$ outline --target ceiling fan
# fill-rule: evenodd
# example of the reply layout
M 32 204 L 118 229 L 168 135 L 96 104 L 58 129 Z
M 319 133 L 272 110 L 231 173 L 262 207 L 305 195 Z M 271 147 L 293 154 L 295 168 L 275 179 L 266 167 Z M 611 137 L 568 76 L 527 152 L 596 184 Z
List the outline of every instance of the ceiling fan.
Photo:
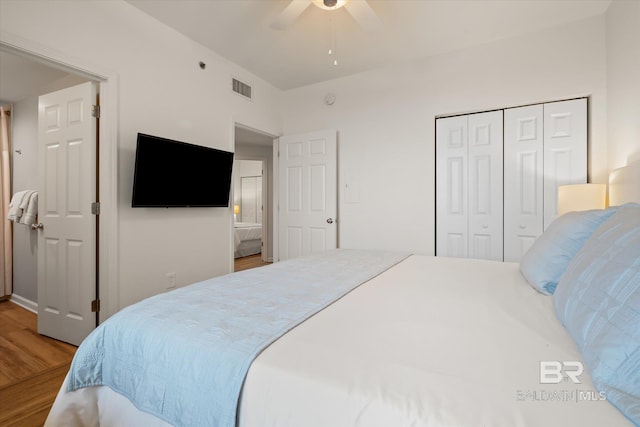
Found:
M 377 15 L 369 5 L 366 0 L 292 0 L 289 4 L 271 24 L 272 29 L 284 30 L 290 27 L 295 21 L 312 3 L 319 8 L 326 10 L 335 10 L 344 7 L 365 31 L 372 32 L 382 29 L 382 23 Z

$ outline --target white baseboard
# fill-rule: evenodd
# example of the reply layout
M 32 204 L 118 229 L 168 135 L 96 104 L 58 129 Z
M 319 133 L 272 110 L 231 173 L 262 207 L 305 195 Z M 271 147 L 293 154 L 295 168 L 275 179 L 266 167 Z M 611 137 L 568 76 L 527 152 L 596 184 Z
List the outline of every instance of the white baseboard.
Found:
M 26 298 L 20 296 L 14 293 L 10 296 L 10 301 L 26 309 L 27 310 L 37 314 L 38 307 L 37 303 L 30 300 Z

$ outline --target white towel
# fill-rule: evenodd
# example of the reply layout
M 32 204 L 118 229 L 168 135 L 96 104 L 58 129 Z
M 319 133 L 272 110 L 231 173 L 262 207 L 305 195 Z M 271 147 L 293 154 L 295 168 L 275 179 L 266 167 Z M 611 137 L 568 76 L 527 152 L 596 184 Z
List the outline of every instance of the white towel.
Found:
M 28 198 L 32 191 L 30 190 L 23 190 L 15 193 L 12 198 L 10 204 L 8 212 L 8 220 L 18 222 L 23 214 L 23 201 L 27 195 L 27 201 L 28 203 Z
M 24 210 L 19 222 L 22 224 L 30 225 L 34 223 L 36 219 L 38 211 L 38 192 L 32 191 L 29 198 L 26 209 Z

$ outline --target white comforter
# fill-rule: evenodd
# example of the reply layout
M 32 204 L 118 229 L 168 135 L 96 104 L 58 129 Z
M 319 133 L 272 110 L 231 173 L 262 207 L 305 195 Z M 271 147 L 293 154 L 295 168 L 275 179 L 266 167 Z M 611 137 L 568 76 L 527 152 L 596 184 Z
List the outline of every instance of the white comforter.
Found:
M 490 426 L 494 427 L 539 426 L 629 426 L 629 422 L 609 403 L 599 399 L 586 372 L 580 376 L 581 384 L 565 381 L 559 384 L 540 384 L 540 361 L 582 361 L 577 349 L 554 315 L 550 297 L 541 295 L 528 286 L 519 273 L 517 264 L 416 256 L 412 257 L 366 283 L 288 333 L 265 350 L 254 362 L 248 373 L 241 401 L 239 423 L 241 427 L 388 426 Z M 91 425 L 90 420 L 99 420 L 99 425 L 130 425 L 163 426 L 164 422 L 137 410 L 123 397 L 99 386 L 66 394 L 63 387 L 51 413 L 48 425 Z
M 238 222 L 234 224 L 234 239 L 235 251 L 237 251 L 239 246 L 243 241 L 252 240 L 257 240 L 262 239 L 262 224 L 257 223 Z

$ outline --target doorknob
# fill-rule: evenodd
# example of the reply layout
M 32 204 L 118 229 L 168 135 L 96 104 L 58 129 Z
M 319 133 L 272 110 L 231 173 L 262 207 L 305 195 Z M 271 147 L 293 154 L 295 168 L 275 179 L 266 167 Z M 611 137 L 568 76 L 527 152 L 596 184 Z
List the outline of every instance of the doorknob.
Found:
M 334 219 L 333 218 L 329 218 L 325 221 L 329 224 L 330 224 L 334 223 Z
M 32 224 L 31 225 L 31 229 L 35 231 L 36 230 L 45 228 L 43 227 L 45 226 L 41 223 L 34 223 Z

